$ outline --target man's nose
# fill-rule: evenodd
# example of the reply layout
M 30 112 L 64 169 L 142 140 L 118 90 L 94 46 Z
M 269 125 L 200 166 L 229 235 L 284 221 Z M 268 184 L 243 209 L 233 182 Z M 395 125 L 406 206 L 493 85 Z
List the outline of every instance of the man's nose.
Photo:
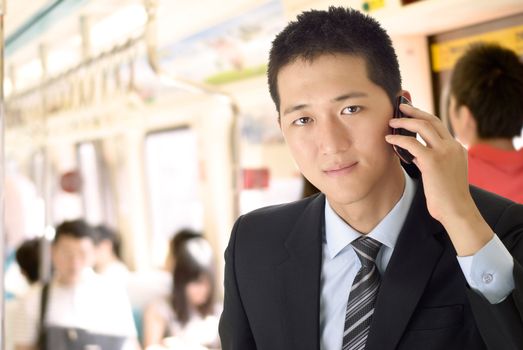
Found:
M 85 259 L 84 259 L 81 257 L 74 256 L 76 257 L 71 257 L 70 262 L 69 260 L 70 265 L 74 267 L 75 268 L 79 268 L 83 267 L 84 264 L 85 266 Z
M 318 129 L 318 135 L 316 135 L 317 139 L 319 142 L 320 149 L 323 154 L 334 154 L 339 153 L 345 151 L 349 148 L 350 144 L 350 137 L 347 128 L 338 118 L 332 117 L 323 121 Z

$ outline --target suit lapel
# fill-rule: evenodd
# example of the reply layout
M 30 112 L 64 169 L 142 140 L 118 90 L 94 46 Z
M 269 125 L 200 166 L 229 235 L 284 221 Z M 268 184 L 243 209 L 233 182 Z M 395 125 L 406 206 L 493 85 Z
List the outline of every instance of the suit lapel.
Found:
M 319 349 L 319 320 L 320 282 L 322 253 L 322 232 L 323 228 L 325 197 L 321 193 L 308 205 L 285 242 L 289 255 L 288 259 L 278 266 L 276 272 L 282 288 L 282 309 L 287 343 L 285 347 L 295 349 Z
M 408 324 L 411 317 L 421 297 L 430 278 L 432 271 L 439 260 L 443 251 L 443 247 L 434 236 L 444 230 L 440 223 L 433 219 L 427 211 L 422 185 L 420 180 L 411 208 L 397 242 L 391 259 L 383 276 L 377 301 L 369 336 L 367 340 L 366 350 L 380 350 L 395 349 Z

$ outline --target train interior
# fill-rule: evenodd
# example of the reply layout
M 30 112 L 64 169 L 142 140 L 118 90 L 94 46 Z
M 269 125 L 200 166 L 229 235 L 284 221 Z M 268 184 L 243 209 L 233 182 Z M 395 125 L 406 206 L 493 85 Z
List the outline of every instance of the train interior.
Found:
M 404 88 L 410 91 L 415 105 L 446 119 L 447 84 L 453 64 L 469 43 L 484 40 L 498 41 L 511 47 L 523 58 L 523 2 L 519 0 L 430 0 L 412 1 L 390 0 L 197 0 L 5 0 L 4 13 L 4 145 L 5 247 L 6 255 L 4 283 L 5 299 L 24 288 L 13 266 L 13 254 L 20 242 L 35 237 L 52 240 L 55 226 L 64 221 L 82 218 L 93 226 L 103 224 L 115 229 L 121 237 L 121 258 L 131 273 L 128 291 L 138 319 L 145 303 L 165 291 L 157 271 L 164 269 L 171 239 L 176 232 L 186 228 L 201 232 L 211 245 L 217 273 L 216 286 L 220 302 L 223 297 L 223 256 L 233 224 L 238 216 L 260 207 L 301 199 L 304 182 L 286 147 L 278 125 L 278 114 L 268 92 L 266 74 L 268 51 L 275 35 L 300 12 L 309 9 L 324 9 L 332 5 L 349 6 L 366 12 L 377 19 L 390 34 L 399 59 Z M 40 269 L 44 277 L 50 274 L 50 256 L 44 252 Z M 521 148 L 522 138 L 513 140 Z

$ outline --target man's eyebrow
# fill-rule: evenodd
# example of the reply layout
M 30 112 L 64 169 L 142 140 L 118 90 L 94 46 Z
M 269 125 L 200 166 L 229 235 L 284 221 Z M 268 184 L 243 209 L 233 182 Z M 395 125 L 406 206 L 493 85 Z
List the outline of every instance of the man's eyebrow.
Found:
M 300 105 L 291 106 L 287 108 L 283 111 L 283 115 L 284 115 L 300 110 L 305 108 L 309 106 L 308 104 L 298 104 Z
M 334 98 L 330 101 L 334 102 L 337 102 L 352 98 L 368 97 L 368 94 L 364 92 L 353 92 L 345 94 L 344 94 Z
M 351 93 L 344 94 L 339 96 L 332 99 L 331 102 L 338 102 L 346 100 L 351 98 L 368 97 L 368 94 L 364 92 L 349 92 Z M 283 111 L 283 115 L 284 115 L 297 111 L 307 108 L 310 105 L 306 104 L 299 104 L 297 105 L 288 107 Z

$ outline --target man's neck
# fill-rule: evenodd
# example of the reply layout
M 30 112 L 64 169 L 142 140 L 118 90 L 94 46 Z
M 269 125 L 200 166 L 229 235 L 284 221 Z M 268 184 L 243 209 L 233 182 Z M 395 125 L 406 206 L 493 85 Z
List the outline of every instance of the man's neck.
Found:
M 65 288 L 73 287 L 77 282 L 78 284 L 78 280 L 74 280 L 66 278 L 62 278 L 57 276 L 55 279 L 55 283 L 56 282 L 58 286 Z
M 346 205 L 342 205 L 328 201 L 332 208 L 346 223 L 359 232 L 363 234 L 367 234 L 375 228 L 392 209 L 401 198 L 403 194 L 406 184 L 405 175 L 401 167 L 397 168 L 394 174 L 389 174 L 389 181 L 386 182 L 379 191 L 374 191 L 367 197 L 357 202 Z
M 96 270 L 98 273 L 102 273 L 104 272 L 111 266 L 119 261 L 116 257 L 112 256 L 109 256 L 102 262 L 97 266 Z

